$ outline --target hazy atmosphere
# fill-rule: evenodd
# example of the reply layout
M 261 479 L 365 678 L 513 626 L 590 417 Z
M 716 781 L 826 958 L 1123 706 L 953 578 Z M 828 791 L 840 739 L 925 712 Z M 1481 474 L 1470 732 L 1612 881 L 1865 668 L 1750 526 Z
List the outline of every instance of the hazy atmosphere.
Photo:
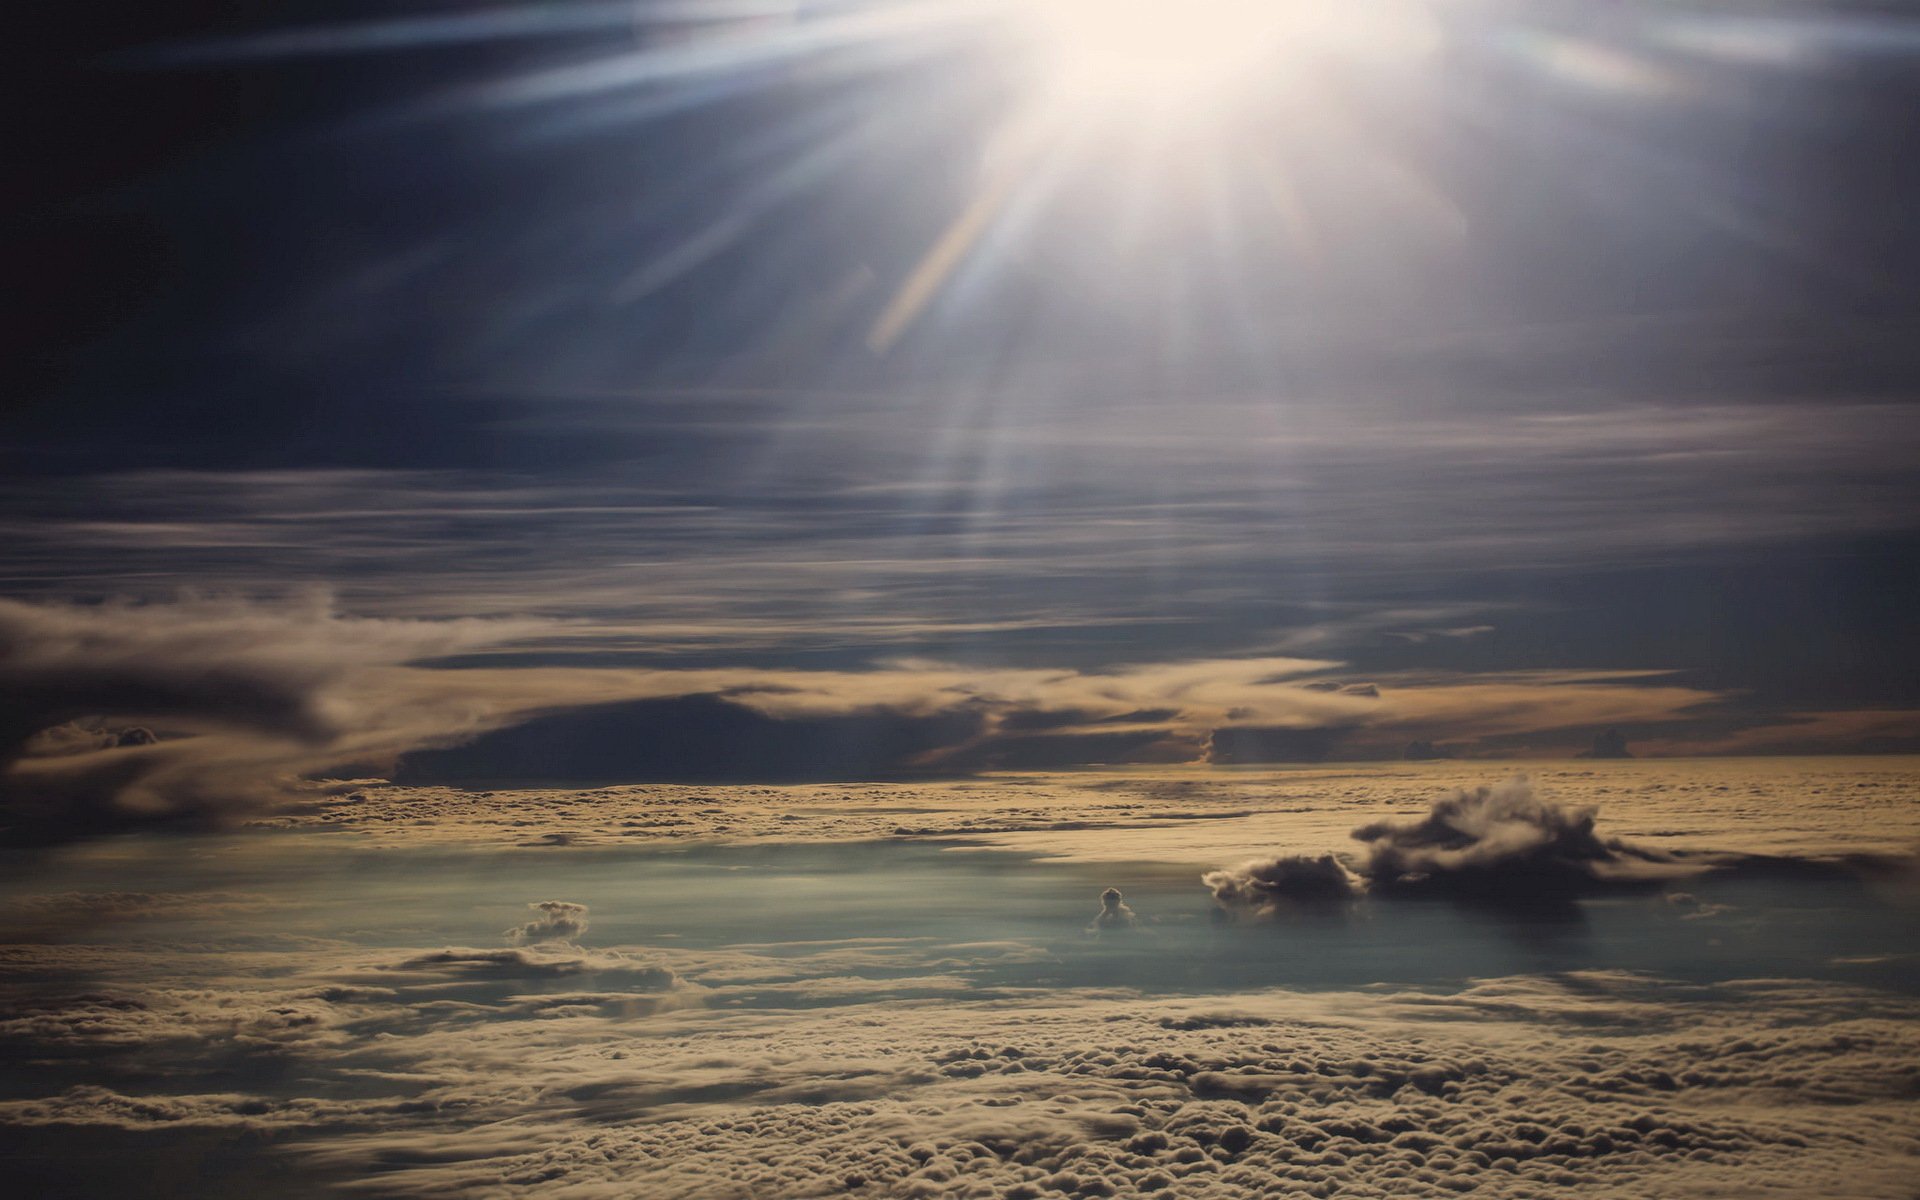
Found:
M 1920 1133 L 1920 669 L 1920 153 L 1920 16 L 1871 0 L 1378 0 L 405 0 L 127 6 L 83 0 L 31 20 L 7 245 L 16 264 L 0 491 L 0 1170 L 39 1197 L 955 1197 L 1907 1197 Z

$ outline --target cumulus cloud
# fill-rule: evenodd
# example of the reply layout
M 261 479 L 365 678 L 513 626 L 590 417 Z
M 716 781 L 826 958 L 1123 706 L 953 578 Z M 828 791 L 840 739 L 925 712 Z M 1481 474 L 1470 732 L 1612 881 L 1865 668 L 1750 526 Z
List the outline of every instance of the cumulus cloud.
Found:
M 553 941 L 574 942 L 588 930 L 588 906 L 571 902 L 552 900 L 533 903 L 527 906 L 540 915 L 505 932 L 509 941 L 521 945 Z
M 1238 866 L 1208 872 L 1201 878 L 1222 910 L 1259 917 L 1271 916 L 1287 906 L 1335 903 L 1351 899 L 1362 893 L 1365 884 L 1338 856 L 1329 853 L 1316 856 L 1288 855 L 1248 861 Z
M 1125 932 L 1135 929 L 1138 924 L 1137 916 L 1132 908 L 1124 902 L 1123 894 L 1118 888 L 1108 887 L 1100 895 L 1101 907 L 1089 927 L 1089 931 L 1096 934 Z
M 1538 796 L 1528 778 L 1519 776 L 1497 785 L 1455 790 L 1435 800 L 1425 816 L 1415 821 L 1382 820 L 1355 827 L 1350 836 L 1363 847 L 1357 854 L 1281 855 L 1207 873 L 1202 879 L 1223 911 L 1236 915 L 1268 917 L 1288 905 L 1335 902 L 1362 895 L 1437 896 L 1499 904 L 1554 903 L 1609 887 L 1638 886 L 1697 869 L 1660 852 L 1596 834 L 1597 808 L 1569 808 Z
M 1353 830 L 1352 837 L 1363 844 L 1362 869 L 1373 891 L 1389 893 L 1433 892 L 1494 900 L 1519 900 L 1569 896 L 1605 884 L 1643 881 L 1662 874 L 1648 867 L 1671 862 L 1659 853 L 1595 835 L 1596 808 L 1569 808 L 1538 796 L 1527 778 L 1519 776 L 1500 784 L 1456 791 L 1435 801 L 1426 817 L 1414 822 L 1376 821 Z

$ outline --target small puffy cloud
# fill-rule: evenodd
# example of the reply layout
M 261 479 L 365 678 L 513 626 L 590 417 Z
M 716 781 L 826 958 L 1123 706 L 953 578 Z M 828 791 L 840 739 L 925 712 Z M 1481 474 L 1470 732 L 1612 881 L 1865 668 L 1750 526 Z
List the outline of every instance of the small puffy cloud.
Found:
M 1110 886 L 1101 893 L 1101 909 L 1095 916 L 1088 930 L 1096 934 L 1132 931 L 1138 926 L 1138 919 L 1133 909 L 1124 902 L 1123 892 Z
M 565 901 L 552 900 L 533 903 L 527 906 L 540 915 L 505 932 L 508 940 L 516 944 L 523 945 L 546 942 L 574 942 L 589 929 L 588 906 Z

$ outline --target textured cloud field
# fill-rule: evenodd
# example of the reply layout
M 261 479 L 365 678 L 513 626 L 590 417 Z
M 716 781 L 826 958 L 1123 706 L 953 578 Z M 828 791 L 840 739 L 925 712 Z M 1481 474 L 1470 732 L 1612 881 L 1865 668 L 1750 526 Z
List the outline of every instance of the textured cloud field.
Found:
M 1566 764 L 1532 782 L 1440 792 L 1461 765 L 1216 776 L 1142 775 L 875 789 L 627 789 L 573 796 L 384 789 L 283 830 L 115 839 L 14 855 L 0 892 L 0 1156 L 36 1194 L 543 1197 L 981 1196 L 1907 1196 L 1920 1134 L 1920 920 L 1909 859 L 1916 778 L 1894 759 L 1831 764 Z M 1239 893 L 1298 860 L 1337 867 L 1338 893 Z M 1059 853 L 1119 834 L 1172 847 L 1160 856 Z M 408 843 L 409 822 L 426 818 L 444 835 Z M 619 833 L 646 811 L 681 823 Z

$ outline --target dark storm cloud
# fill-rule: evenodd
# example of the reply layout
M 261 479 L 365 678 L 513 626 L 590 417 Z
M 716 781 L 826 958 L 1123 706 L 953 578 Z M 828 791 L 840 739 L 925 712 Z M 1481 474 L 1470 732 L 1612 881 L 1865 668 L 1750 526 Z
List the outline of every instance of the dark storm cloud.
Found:
M 1569 808 L 1538 796 L 1524 776 L 1500 784 L 1453 792 L 1434 800 L 1426 816 L 1416 821 L 1377 821 L 1353 829 L 1351 836 L 1363 846 L 1357 854 L 1273 857 L 1207 873 L 1202 880 L 1224 912 L 1257 918 L 1272 916 L 1293 905 L 1349 900 L 1365 894 L 1393 897 L 1435 897 L 1514 908 L 1561 905 L 1576 897 L 1614 889 L 1646 887 L 1705 868 L 1664 853 L 1595 834 L 1596 807 Z

